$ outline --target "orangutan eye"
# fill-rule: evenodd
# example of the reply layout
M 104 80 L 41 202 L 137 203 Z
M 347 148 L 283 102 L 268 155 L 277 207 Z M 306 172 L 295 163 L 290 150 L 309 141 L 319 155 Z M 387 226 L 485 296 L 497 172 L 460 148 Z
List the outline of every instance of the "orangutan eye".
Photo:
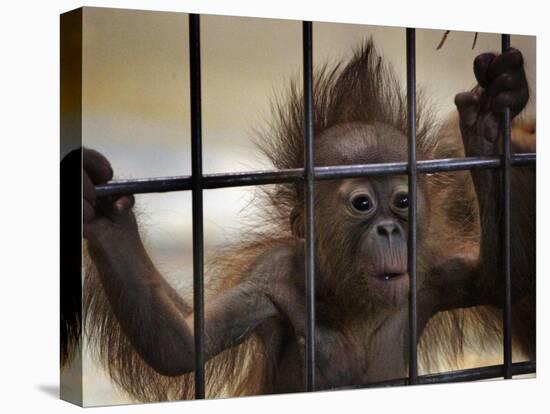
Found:
M 364 194 L 359 194 L 361 195 L 357 195 L 352 198 L 351 203 L 354 209 L 360 212 L 366 212 L 370 211 L 373 207 L 373 203 L 371 199 L 368 195 Z
M 400 193 L 396 195 L 394 200 L 394 204 L 398 209 L 403 210 L 408 208 L 409 204 L 408 194 L 406 193 Z

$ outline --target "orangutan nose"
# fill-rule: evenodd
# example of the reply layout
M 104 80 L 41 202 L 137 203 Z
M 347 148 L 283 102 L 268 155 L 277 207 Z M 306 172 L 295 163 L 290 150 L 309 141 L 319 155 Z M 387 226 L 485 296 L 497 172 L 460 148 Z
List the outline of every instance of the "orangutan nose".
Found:
M 377 225 L 377 234 L 380 236 L 386 237 L 390 239 L 399 233 L 399 229 L 396 223 L 392 222 L 384 222 Z

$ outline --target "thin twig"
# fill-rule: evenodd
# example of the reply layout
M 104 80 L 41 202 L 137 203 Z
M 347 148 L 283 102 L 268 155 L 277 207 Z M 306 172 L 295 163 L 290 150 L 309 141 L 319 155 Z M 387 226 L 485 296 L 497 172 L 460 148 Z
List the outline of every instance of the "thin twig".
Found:
M 475 32 L 475 34 L 472 46 L 472 51 L 475 47 L 477 42 L 478 35 L 478 32 Z
M 450 32 L 450 30 L 446 30 L 441 40 L 436 49 L 436 50 L 440 50 L 444 44 Z

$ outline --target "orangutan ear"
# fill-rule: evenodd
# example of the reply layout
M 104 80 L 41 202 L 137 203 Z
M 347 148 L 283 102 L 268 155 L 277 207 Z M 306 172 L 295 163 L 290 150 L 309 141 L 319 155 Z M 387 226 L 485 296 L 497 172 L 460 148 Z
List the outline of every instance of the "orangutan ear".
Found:
M 304 238 L 304 222 L 303 205 L 296 205 L 293 209 L 290 215 L 290 225 L 292 234 L 296 237 L 302 239 Z

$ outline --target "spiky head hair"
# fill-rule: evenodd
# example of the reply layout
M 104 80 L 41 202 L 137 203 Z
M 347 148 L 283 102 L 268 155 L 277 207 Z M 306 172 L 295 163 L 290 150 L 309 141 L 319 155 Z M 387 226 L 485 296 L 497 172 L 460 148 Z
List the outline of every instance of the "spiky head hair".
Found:
M 313 82 L 313 128 L 315 136 L 336 125 L 353 123 L 362 124 L 379 123 L 389 125 L 407 135 L 407 103 L 406 94 L 391 67 L 385 64 L 373 45 L 372 39 L 368 39 L 356 51 L 347 63 L 339 63 L 332 66 L 326 65 L 315 72 Z M 304 164 L 304 135 L 305 125 L 302 87 L 293 80 L 286 94 L 275 101 L 273 106 L 274 120 L 270 123 L 269 128 L 257 141 L 261 151 L 277 169 L 303 168 Z M 293 208 L 302 204 L 302 185 L 283 184 L 265 193 L 274 213 L 274 220 L 288 229 L 288 217 Z M 436 143 L 432 119 L 419 98 L 417 104 L 417 150 L 419 159 L 430 157 L 435 152 Z

